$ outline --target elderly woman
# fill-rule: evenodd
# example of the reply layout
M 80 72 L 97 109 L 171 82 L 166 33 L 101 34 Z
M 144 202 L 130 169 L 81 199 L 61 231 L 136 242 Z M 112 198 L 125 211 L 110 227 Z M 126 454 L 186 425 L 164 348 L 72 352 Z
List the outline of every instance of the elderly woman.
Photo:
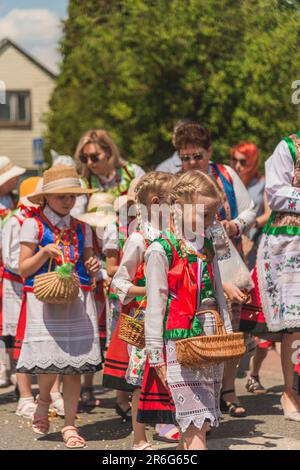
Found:
M 246 188 L 240 178 L 231 167 L 211 162 L 212 152 L 210 136 L 208 130 L 201 125 L 195 122 L 190 122 L 180 126 L 175 133 L 174 143 L 182 163 L 182 170 L 187 171 L 193 169 L 198 169 L 207 173 L 215 179 L 224 194 L 224 203 L 219 212 L 218 216 L 229 236 L 237 246 L 241 248 L 241 235 L 247 231 L 255 222 L 256 214 L 253 203 Z M 232 361 L 225 364 L 221 405 L 222 412 L 228 411 L 232 417 L 245 417 L 246 411 L 240 404 L 235 392 L 235 378 L 238 361 Z M 227 284 L 223 283 L 223 288 L 228 296 L 233 302 L 233 311 L 232 326 L 236 332 L 239 328 L 241 308 L 240 304 L 245 301 L 245 296 L 238 288 L 229 283 Z
M 142 176 L 144 172 L 142 168 L 135 164 L 126 162 L 121 156 L 117 146 L 107 132 L 101 129 L 93 129 L 85 133 L 79 141 L 75 154 L 75 158 L 82 168 L 82 172 L 85 179 L 86 186 L 92 189 L 97 189 L 111 193 L 116 197 L 127 194 L 128 189 L 131 181 L 136 177 Z

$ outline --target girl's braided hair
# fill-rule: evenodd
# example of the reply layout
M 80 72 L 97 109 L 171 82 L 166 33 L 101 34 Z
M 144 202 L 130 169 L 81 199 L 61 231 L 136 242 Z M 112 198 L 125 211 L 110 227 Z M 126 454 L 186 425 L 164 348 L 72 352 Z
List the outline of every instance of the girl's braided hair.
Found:
M 176 180 L 176 177 L 172 174 L 164 172 L 158 172 L 152 171 L 141 177 L 139 182 L 135 189 L 136 208 L 138 225 L 139 229 L 142 230 L 143 223 L 142 222 L 143 218 L 142 217 L 141 204 L 149 209 L 151 197 L 156 196 L 158 199 L 158 204 L 169 204 L 170 200 L 170 194 L 172 187 Z
M 223 196 L 221 191 L 214 179 L 213 179 L 207 174 L 199 170 L 191 170 L 179 176 L 172 188 L 170 195 L 170 200 L 172 215 L 175 236 L 178 240 L 182 256 L 186 256 L 186 252 L 179 228 L 175 210 L 174 211 L 174 206 L 176 203 L 181 205 L 194 203 L 196 195 L 198 195 L 215 200 L 216 205 L 221 205 L 223 201 Z

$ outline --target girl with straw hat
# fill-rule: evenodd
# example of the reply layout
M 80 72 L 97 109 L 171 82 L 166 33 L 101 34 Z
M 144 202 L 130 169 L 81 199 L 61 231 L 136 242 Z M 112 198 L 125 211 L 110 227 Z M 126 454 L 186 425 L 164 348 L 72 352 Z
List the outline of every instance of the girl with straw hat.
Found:
M 41 191 L 29 197 L 29 201 L 42 207 L 35 217 L 25 220 L 21 230 L 20 241 L 21 246 L 19 270 L 21 276 L 25 278 L 24 287 L 26 298 L 26 327 L 21 351 L 17 366 L 17 371 L 38 375 L 40 390 L 37 408 L 32 421 L 32 430 L 39 434 L 49 433 L 48 411 L 50 402 L 50 391 L 57 373 L 64 375 L 65 425 L 62 431 L 64 441 L 66 446 L 73 449 L 85 446 L 85 442 L 74 426 L 80 391 L 80 376 L 84 373 L 93 373 L 101 368 L 101 358 L 98 334 L 97 313 L 92 288 L 92 281 L 99 269 L 99 262 L 93 255 L 91 230 L 89 226 L 71 217 L 70 212 L 76 202 L 76 196 L 94 192 L 81 187 L 79 176 L 73 168 L 62 165 L 58 165 L 45 172 Z M 36 297 L 34 288 L 35 276 L 54 271 L 59 272 L 61 276 L 65 275 L 63 259 L 75 270 L 80 285 L 78 297 L 68 303 L 59 304 L 43 302 Z

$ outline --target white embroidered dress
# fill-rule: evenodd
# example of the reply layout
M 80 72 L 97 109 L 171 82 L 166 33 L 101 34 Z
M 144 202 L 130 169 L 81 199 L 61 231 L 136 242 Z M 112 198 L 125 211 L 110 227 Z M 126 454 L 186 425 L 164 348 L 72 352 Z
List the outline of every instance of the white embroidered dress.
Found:
M 274 332 L 292 329 L 300 328 L 300 236 L 298 227 L 292 227 L 291 234 L 284 233 L 276 234 L 271 233 L 263 235 L 259 246 L 257 260 L 257 267 L 259 286 L 263 310 L 269 331 Z M 282 140 L 277 146 L 271 157 L 265 163 L 266 177 L 266 192 L 269 204 L 272 210 L 277 213 L 288 213 L 292 215 L 300 214 L 300 188 L 296 188 L 292 185 L 295 167 L 293 158 L 286 140 Z
M 17 366 L 18 372 L 41 373 L 79 374 L 100 370 L 101 361 L 100 346 L 98 332 L 98 317 L 93 292 L 91 291 L 80 290 L 78 298 L 71 303 L 63 305 L 45 304 L 38 300 L 32 292 L 26 292 L 26 328 L 20 356 Z M 35 219 L 27 219 L 21 228 L 20 242 L 38 243 L 38 225 Z M 43 213 L 51 223 L 60 229 L 70 228 L 71 216 L 59 217 L 47 205 Z M 92 248 L 92 235 L 90 227 L 86 225 L 85 248 Z

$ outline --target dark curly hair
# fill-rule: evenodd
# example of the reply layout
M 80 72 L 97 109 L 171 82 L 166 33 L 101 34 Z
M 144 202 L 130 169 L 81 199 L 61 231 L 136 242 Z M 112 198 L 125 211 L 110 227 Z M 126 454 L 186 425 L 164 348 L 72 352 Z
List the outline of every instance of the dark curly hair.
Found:
M 202 125 L 195 122 L 189 122 L 178 127 L 175 133 L 174 140 L 175 146 L 177 151 L 183 148 L 186 148 L 187 145 L 190 145 L 202 147 L 207 150 L 210 147 L 211 143 L 209 131 Z

